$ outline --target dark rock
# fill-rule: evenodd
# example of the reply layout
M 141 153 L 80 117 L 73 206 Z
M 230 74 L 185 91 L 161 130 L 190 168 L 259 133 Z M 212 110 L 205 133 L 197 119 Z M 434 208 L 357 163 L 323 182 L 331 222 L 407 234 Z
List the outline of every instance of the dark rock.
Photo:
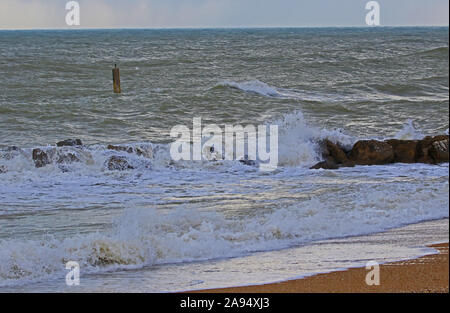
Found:
M 131 147 L 121 146 L 109 145 L 108 144 L 107 149 L 117 151 L 131 153 L 133 153 L 133 148 Z
M 417 156 L 417 150 L 418 140 L 404 140 L 392 139 L 385 142 L 391 145 L 394 151 L 394 162 L 407 163 L 415 163 Z
M 79 139 L 66 139 L 68 140 L 61 141 L 57 143 L 58 148 L 59 147 L 68 146 L 82 146 L 82 141 Z
M 10 146 L 1 151 L 0 152 L 0 158 L 7 159 L 5 160 L 10 160 L 20 155 L 20 154 L 24 154 L 23 150 L 15 146 Z
M 0 166 L 0 174 L 6 173 L 6 171 L 7 171 L 5 166 L 1 165 Z
M 439 135 L 441 136 L 436 136 L 431 138 L 431 143 L 428 152 L 429 157 L 431 158 L 433 162 L 431 163 L 438 163 L 449 162 L 449 136 L 447 135 Z
M 366 140 L 358 141 L 348 153 L 339 144 L 335 144 L 327 140 L 323 140 L 320 144 L 322 155 L 325 161 L 316 164 L 311 169 L 323 168 L 326 169 L 333 169 L 341 167 L 349 167 L 357 165 L 376 165 L 394 163 L 398 162 L 405 163 L 424 163 L 433 164 L 449 162 L 449 135 L 439 135 L 434 137 L 428 136 L 421 140 L 405 140 L 391 139 L 383 142 L 375 140 Z
M 121 171 L 125 170 L 134 169 L 128 162 L 125 157 L 119 156 L 112 156 L 106 161 L 106 165 L 109 171 L 110 170 L 117 170 Z
M 59 164 L 63 163 L 67 164 L 76 162 L 80 162 L 80 159 L 73 153 L 67 152 L 69 153 L 58 153 L 58 157 L 57 162 Z
M 330 159 L 318 163 L 310 168 L 311 169 L 338 169 L 339 167 L 339 165 L 334 162 L 334 161 Z
M 325 160 L 329 158 L 331 158 L 335 163 L 340 164 L 345 164 L 349 163 L 348 157 L 347 156 L 340 144 L 336 144 L 327 139 L 325 139 L 318 144 L 320 145 L 322 152 L 322 156 Z
M 417 149 L 417 162 L 424 163 L 433 164 L 445 162 L 449 162 L 449 154 L 448 150 L 449 142 L 449 135 L 439 135 L 434 137 L 428 136 L 418 142 Z
M 243 159 L 239 160 L 239 162 L 245 165 L 250 166 L 256 166 L 256 161 L 254 160 L 249 160 L 248 155 L 245 155 Z
M 153 156 L 152 155 L 148 150 L 146 147 L 141 146 L 137 147 L 125 146 L 112 145 L 108 145 L 107 148 L 107 149 L 116 151 L 121 152 L 133 153 L 139 156 L 142 156 L 147 158 L 151 158 Z
M 51 163 L 50 159 L 46 152 L 45 152 L 42 150 L 37 148 L 32 151 L 32 158 L 37 168 L 43 167 Z
M 319 146 L 321 151 L 322 157 L 324 161 L 318 163 L 309 169 L 337 169 L 340 167 L 355 167 L 355 162 L 348 160 L 347 153 L 344 148 L 338 143 L 334 143 L 327 139 L 325 139 L 319 142 Z
M 375 165 L 388 164 L 394 162 L 394 150 L 392 146 L 388 143 L 375 140 L 361 140 L 356 143 L 353 147 L 349 154 L 349 160 L 353 162 L 358 165 Z

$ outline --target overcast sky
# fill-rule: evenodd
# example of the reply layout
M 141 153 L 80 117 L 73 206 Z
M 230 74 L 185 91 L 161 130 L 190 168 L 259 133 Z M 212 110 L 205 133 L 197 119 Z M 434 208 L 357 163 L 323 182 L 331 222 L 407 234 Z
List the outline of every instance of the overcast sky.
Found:
M 365 15 L 369 12 L 364 8 L 368 0 L 183 0 L 80 0 L 80 28 L 150 28 L 195 27 L 269 27 L 280 26 L 285 27 L 306 26 L 365 26 Z M 65 8 L 67 0 L 0 0 L 0 29 L 20 29 L 69 28 L 65 22 L 67 12 Z M 413 26 L 417 25 L 448 26 L 449 16 L 449 0 L 379 0 L 380 8 L 380 22 L 382 26 Z

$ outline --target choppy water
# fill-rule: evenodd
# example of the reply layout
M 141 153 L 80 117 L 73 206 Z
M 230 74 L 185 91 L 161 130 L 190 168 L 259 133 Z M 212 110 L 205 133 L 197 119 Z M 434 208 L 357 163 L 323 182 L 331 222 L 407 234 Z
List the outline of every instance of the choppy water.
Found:
M 184 277 L 190 281 L 189 270 L 206 273 L 211 269 L 199 261 L 249 256 L 256 252 L 269 251 L 315 243 L 320 240 L 373 233 L 408 224 L 448 217 L 448 165 L 399 164 L 386 166 L 345 168 L 335 171 L 315 171 L 307 169 L 320 159 L 317 149 L 317 140 L 327 137 L 350 145 L 360 138 L 414 138 L 449 132 L 448 28 L 324 28 L 317 29 L 154 30 L 0 31 L 0 170 L 0 284 L 0 288 L 63 280 L 66 273 L 64 261 L 79 261 L 83 275 L 99 275 L 109 291 L 124 290 L 137 269 L 148 274 L 162 267 L 179 279 L 177 284 L 168 286 L 161 275 L 147 291 L 188 290 Z M 227 124 L 279 124 L 279 168 L 274 172 L 263 172 L 235 161 L 211 162 L 172 162 L 169 152 L 171 126 L 181 124 L 191 127 L 193 117 L 201 117 L 204 123 Z M 69 148 L 58 148 L 58 152 L 74 152 L 82 162 L 67 164 L 53 163 L 37 170 L 31 159 L 31 148 L 53 149 L 48 146 L 67 138 L 80 138 L 87 146 L 82 152 Z M 123 172 L 106 170 L 105 162 L 112 154 L 125 156 L 135 169 Z M 148 157 L 108 150 L 106 144 L 125 144 L 147 147 Z M 115 62 L 120 67 L 123 94 L 112 94 L 111 70 Z M 248 276 L 263 275 L 263 270 L 253 267 Z M 20 152 L 8 153 L 6 148 L 13 145 L 20 148 Z M 192 288 L 215 285 L 207 281 Z M 49 287 L 58 290 L 58 282 Z

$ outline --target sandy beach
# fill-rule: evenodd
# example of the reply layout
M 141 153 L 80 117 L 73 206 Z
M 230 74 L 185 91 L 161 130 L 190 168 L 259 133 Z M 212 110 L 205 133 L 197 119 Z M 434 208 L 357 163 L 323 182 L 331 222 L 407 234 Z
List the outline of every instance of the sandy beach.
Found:
M 353 268 L 348 270 L 316 275 L 302 279 L 288 281 L 277 283 L 254 286 L 249 286 L 196 291 L 197 292 L 220 293 L 449 293 L 449 247 L 448 243 L 443 243 L 429 246 L 438 251 L 438 253 L 410 260 L 383 264 L 380 267 L 380 285 L 376 286 L 368 286 L 365 282 L 365 277 L 369 271 L 364 268 Z

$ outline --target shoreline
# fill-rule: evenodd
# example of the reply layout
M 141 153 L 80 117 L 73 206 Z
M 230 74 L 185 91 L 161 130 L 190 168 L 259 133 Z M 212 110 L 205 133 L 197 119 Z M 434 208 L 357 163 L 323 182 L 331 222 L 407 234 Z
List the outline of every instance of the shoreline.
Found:
M 391 262 L 380 265 L 380 285 L 368 286 L 365 282 L 366 275 L 371 271 L 363 267 L 353 268 L 326 273 L 318 274 L 298 279 L 287 280 L 280 282 L 257 285 L 253 285 L 224 288 L 188 291 L 194 293 L 415 293 L 449 293 L 449 242 L 429 245 L 426 247 L 437 249 L 436 253 L 423 256 L 407 260 Z

